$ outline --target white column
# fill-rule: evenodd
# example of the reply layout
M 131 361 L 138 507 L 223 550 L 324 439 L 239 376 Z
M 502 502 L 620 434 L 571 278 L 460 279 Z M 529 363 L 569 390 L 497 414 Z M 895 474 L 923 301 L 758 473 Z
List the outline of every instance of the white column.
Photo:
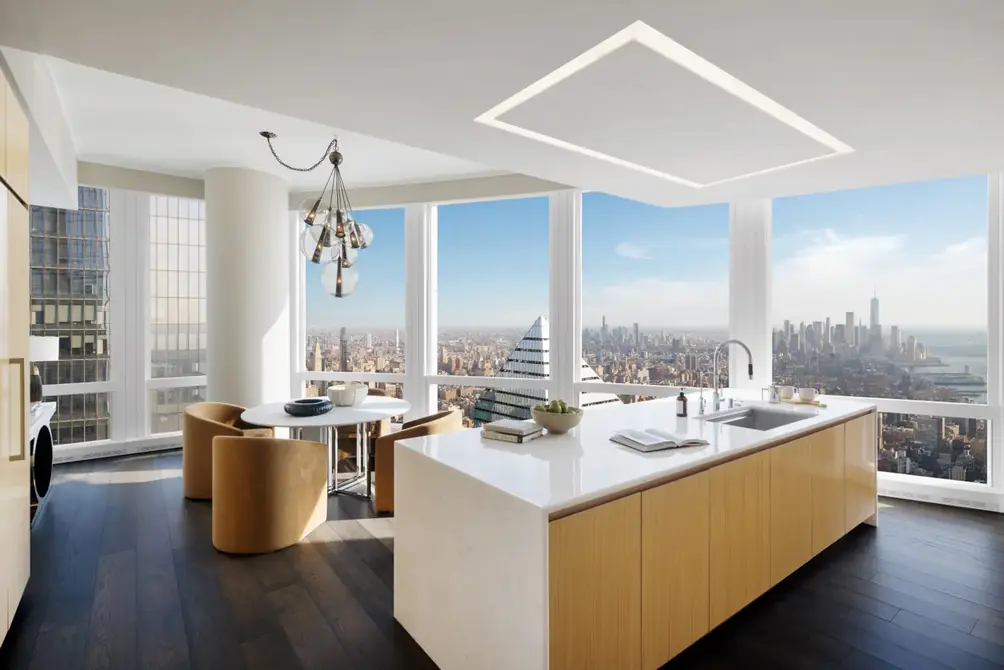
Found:
M 288 184 L 274 175 L 242 168 L 215 168 L 207 171 L 205 177 L 207 260 L 208 399 L 248 406 L 288 399 L 291 372 L 290 341 L 290 273 L 289 269 L 290 239 L 288 208 Z
M 575 385 L 581 379 L 581 193 L 575 189 L 552 194 L 549 199 L 550 268 L 549 323 L 549 362 L 551 399 L 562 399 L 576 407 L 580 403 L 575 390 Z
M 429 382 L 437 374 L 436 365 L 438 302 L 437 277 L 437 209 L 433 204 L 407 205 L 405 212 L 405 264 L 406 268 L 405 335 L 405 374 L 404 397 L 412 406 L 405 418 L 410 421 L 436 412 L 436 387 Z
M 993 419 L 990 425 L 990 448 L 988 470 L 991 485 L 998 495 L 998 510 L 1004 514 L 1004 413 L 1001 408 L 1004 401 L 1004 376 L 1001 371 L 1004 358 L 1004 340 L 1001 335 L 1004 327 L 1004 282 L 1001 265 L 1004 260 L 1004 173 L 991 173 L 988 177 L 988 332 L 988 382 L 987 403 L 992 409 Z
M 770 198 L 731 203 L 730 211 L 729 333 L 731 338 L 739 339 L 749 347 L 753 356 L 754 376 L 750 381 L 748 373 L 748 357 L 741 347 L 731 344 L 729 354 L 729 385 L 734 388 L 762 388 L 771 382 L 772 374 L 771 310 L 771 285 L 772 211 Z

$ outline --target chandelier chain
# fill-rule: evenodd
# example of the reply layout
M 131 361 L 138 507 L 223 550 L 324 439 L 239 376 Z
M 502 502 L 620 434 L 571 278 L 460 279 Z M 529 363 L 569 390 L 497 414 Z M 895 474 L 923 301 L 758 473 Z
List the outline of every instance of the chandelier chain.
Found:
M 315 163 L 309 167 L 305 168 L 295 167 L 284 162 L 278 155 L 272 144 L 272 136 L 261 133 L 266 140 L 272 154 L 279 164 L 288 169 L 300 172 L 309 172 L 315 169 L 323 163 L 328 157 L 332 151 L 337 149 L 338 141 L 336 137 L 330 142 L 321 158 Z

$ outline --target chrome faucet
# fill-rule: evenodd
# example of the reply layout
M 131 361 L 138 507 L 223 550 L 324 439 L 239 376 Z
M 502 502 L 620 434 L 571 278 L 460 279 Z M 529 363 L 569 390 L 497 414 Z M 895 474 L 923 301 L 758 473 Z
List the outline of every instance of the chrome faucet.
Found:
M 752 355 L 747 345 L 738 339 L 730 339 L 720 343 L 714 350 L 713 359 L 713 366 L 712 373 L 714 377 L 713 382 L 712 411 L 716 412 L 720 410 L 721 398 L 719 391 L 719 377 L 718 373 L 719 367 L 719 356 L 721 351 L 730 344 L 737 344 L 743 348 L 747 354 L 749 360 L 748 367 L 748 371 L 749 379 L 753 379 L 753 368 Z

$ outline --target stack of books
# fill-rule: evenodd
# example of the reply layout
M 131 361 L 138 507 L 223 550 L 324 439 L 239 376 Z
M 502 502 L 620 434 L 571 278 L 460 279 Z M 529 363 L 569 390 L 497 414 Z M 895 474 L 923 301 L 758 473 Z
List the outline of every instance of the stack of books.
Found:
M 513 443 L 524 443 L 534 440 L 542 435 L 542 428 L 536 424 L 531 422 L 507 419 L 495 421 L 482 426 L 482 438 L 503 441 Z

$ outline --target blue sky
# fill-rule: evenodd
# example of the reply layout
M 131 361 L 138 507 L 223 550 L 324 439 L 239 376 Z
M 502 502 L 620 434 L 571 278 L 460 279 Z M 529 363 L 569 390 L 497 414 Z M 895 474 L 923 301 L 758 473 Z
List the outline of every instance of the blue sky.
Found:
M 963 178 L 775 199 L 773 221 L 773 321 L 842 319 L 845 310 L 865 315 L 874 290 L 882 301 L 882 325 L 952 329 L 986 328 L 986 178 L 978 176 Z M 665 209 L 600 193 L 583 194 L 583 324 L 595 328 L 605 314 L 611 326 L 640 323 L 642 327 L 695 330 L 725 327 L 728 313 L 729 214 L 727 204 Z M 441 328 L 472 326 L 527 326 L 548 307 L 548 201 L 543 197 L 440 206 L 439 211 L 439 319 Z M 320 287 L 320 270 L 307 264 L 307 326 L 398 327 L 404 326 L 404 209 L 359 211 L 358 218 L 374 228 L 375 244 L 359 255 L 360 284 L 354 296 L 339 300 L 327 296 Z

